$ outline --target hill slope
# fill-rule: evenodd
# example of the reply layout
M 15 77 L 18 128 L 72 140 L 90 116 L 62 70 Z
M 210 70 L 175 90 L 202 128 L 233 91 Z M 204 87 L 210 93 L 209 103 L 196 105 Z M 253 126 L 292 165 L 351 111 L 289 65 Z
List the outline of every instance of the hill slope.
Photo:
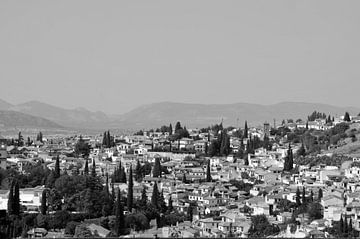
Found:
M 9 109 L 16 111 L 35 116 L 38 116 L 52 121 L 64 126 L 75 128 L 98 127 L 103 126 L 107 123 L 109 119 L 104 113 L 100 112 L 92 112 L 82 108 L 72 109 L 66 109 L 54 106 L 40 102 L 36 101 L 32 101 L 14 106 Z
M 39 117 L 37 117 L 13 111 L 0 111 L 0 128 L 3 129 L 16 128 L 49 129 L 62 129 L 63 127 L 49 120 Z
M 245 119 L 252 125 L 261 125 L 266 121 L 273 124 L 274 118 L 278 125 L 284 119 L 293 119 L 295 120 L 299 118 L 304 119 L 315 110 L 329 114 L 336 117 L 342 115 L 347 111 L 351 114 L 358 114 L 360 109 L 352 107 L 340 107 L 323 104 L 291 102 L 287 102 L 271 105 L 265 105 L 241 103 L 231 104 L 187 104 L 183 103 L 162 102 L 142 106 L 131 111 L 121 116 L 116 120 L 112 122 L 113 126 L 138 129 L 144 128 L 157 127 L 178 121 L 189 127 L 204 127 L 212 124 L 219 123 L 223 120 L 224 125 L 243 126 Z
M 5 101 L 0 99 L 0 110 L 7 110 L 13 106 L 13 105 Z

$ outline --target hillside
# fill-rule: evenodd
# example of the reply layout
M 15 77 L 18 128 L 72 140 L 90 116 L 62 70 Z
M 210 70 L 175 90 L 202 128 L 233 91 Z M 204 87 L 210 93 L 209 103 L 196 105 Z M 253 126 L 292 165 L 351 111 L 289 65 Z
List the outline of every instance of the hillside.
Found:
M 291 102 L 287 102 L 271 105 L 265 105 L 241 103 L 231 104 L 187 104 L 183 103 L 162 102 L 142 106 L 131 111 L 121 116 L 116 120 L 112 122 L 113 126 L 132 128 L 141 128 L 158 127 L 165 124 L 174 123 L 178 121 L 189 127 L 202 127 L 221 122 L 223 119 L 224 125 L 243 126 L 245 119 L 254 126 L 263 124 L 266 121 L 273 124 L 275 118 L 277 125 L 284 119 L 293 119 L 295 120 L 299 118 L 304 119 L 315 110 L 329 114 L 336 117 L 342 115 L 347 111 L 351 114 L 358 114 L 360 109 L 352 107 L 340 107 L 323 104 Z
M 13 105 L 5 101 L 0 99 L 0 110 L 7 110 L 11 107 L 13 106 Z
M 38 116 L 52 121 L 56 123 L 67 127 L 76 128 L 90 128 L 103 127 L 107 123 L 109 119 L 104 113 L 100 112 L 92 112 L 87 110 L 83 108 L 71 109 L 66 109 L 48 104 L 36 101 L 30 101 L 25 103 L 16 105 L 10 108 L 11 110 L 16 111 L 35 116 Z
M 39 117 L 37 117 L 18 112 L 12 111 L 0 111 L 0 129 L 2 130 L 12 128 L 26 128 L 47 129 L 62 129 L 63 127 L 49 120 Z

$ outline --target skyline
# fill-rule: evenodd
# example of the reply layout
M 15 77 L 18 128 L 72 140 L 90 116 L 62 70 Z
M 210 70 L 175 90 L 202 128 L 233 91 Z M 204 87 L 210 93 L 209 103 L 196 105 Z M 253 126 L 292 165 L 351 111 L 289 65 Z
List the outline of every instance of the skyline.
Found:
M 190 2 L 129 2 L 65 1 L 49 3 L 45 1 L 27 2 L 1 1 L 0 6 L 0 59 L 1 99 L 13 104 L 34 100 L 68 109 L 84 107 L 92 111 L 102 111 L 108 114 L 122 114 L 144 104 L 168 101 L 173 102 L 209 104 L 225 104 L 243 102 L 267 105 L 286 101 L 297 102 L 322 103 L 338 106 L 350 106 L 359 107 L 357 93 L 360 84 L 358 80 L 360 74 L 357 68 L 360 62 L 360 32 L 358 25 L 360 18 L 356 11 L 360 4 L 356 1 L 337 2 L 333 1 L 301 2 L 276 1 L 244 2 L 231 1 L 223 2 L 208 1 Z

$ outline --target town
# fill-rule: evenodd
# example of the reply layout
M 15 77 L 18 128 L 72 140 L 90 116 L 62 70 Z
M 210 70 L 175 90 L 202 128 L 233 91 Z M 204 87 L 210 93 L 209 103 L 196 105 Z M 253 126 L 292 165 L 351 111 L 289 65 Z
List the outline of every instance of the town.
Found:
M 75 135 L 63 137 L 39 133 L 34 137 L 23 135 L 20 131 L 16 137 L 1 138 L 0 155 L 0 238 L 69 237 L 182 237 L 186 238 L 201 237 L 212 238 L 225 237 L 314 238 L 357 237 L 360 230 L 360 182 L 360 158 L 351 151 L 345 152 L 339 150 L 352 145 L 356 148 L 360 132 L 360 116 L 351 116 L 346 112 L 341 118 L 314 111 L 305 119 L 285 119 L 278 125 L 265 122 L 262 126 L 256 127 L 245 122 L 243 127 L 224 126 L 222 122 L 200 129 L 188 129 L 179 122 L 154 129 L 143 130 L 127 135 L 112 135 L 110 130 L 98 135 Z

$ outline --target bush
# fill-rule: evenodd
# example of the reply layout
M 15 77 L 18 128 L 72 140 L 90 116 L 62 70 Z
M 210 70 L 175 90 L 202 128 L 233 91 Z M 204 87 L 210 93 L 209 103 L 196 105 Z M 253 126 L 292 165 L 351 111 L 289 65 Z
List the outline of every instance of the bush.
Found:
M 65 234 L 69 235 L 73 235 L 75 234 L 75 230 L 78 225 L 80 225 L 80 223 L 79 222 L 71 221 L 69 222 L 68 222 L 65 228 Z

